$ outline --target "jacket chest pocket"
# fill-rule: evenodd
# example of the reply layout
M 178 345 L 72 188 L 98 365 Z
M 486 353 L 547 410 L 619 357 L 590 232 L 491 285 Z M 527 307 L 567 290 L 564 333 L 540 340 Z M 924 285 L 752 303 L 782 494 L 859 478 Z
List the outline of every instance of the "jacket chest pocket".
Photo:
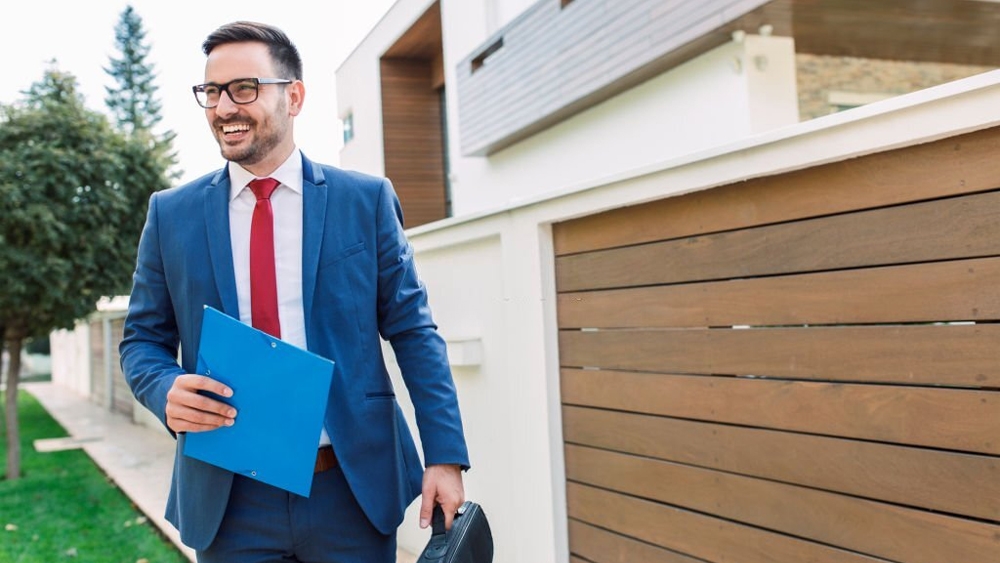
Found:
M 360 253 L 365 250 L 366 246 L 365 242 L 361 241 L 341 249 L 324 258 L 318 267 L 320 271 L 333 266 L 351 257 Z

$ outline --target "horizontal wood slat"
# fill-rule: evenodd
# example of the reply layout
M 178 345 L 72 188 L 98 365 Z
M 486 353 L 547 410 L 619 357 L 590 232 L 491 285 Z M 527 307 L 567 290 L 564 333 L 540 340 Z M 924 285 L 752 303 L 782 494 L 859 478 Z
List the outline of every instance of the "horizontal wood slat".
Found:
M 1000 522 L 1000 458 L 785 432 L 741 427 L 579 407 L 565 406 L 563 410 L 563 431 L 566 442 L 638 455 L 899 504 Z
M 592 526 L 576 520 L 569 520 L 569 543 L 571 552 L 584 558 L 574 558 L 581 562 L 588 561 L 599 563 L 702 563 L 706 561 L 674 552 Z
M 808 562 L 815 563 L 872 563 L 883 559 L 862 555 L 764 530 L 648 501 L 625 496 L 575 483 L 568 483 L 567 490 L 569 515 L 582 521 L 629 535 L 653 544 L 712 561 L 738 561 L 742 563 Z
M 633 207 L 627 207 L 554 225 L 553 238 L 556 254 L 561 255 L 770 224 L 800 219 L 1000 188 L 1000 128 L 996 127 L 921 145 L 869 155 L 775 176 L 764 177 Z
M 1000 191 L 981 194 L 742 230 L 560 257 L 556 263 L 557 289 L 561 292 L 758 276 L 1000 255 Z
M 841 324 L 995 320 L 1000 318 L 1000 258 L 986 258 L 947 262 L 715 282 L 560 294 L 557 299 L 559 328 L 656 327 L 689 327 L 751 325 Z
M 724 518 L 819 542 L 841 546 L 847 549 L 907 563 L 940 563 L 944 561 L 985 562 L 1000 552 L 1000 526 L 791 485 L 629 455 L 570 445 L 566 449 L 567 478 L 573 481 Z
M 637 371 L 690 374 L 751 375 L 781 378 L 933 385 L 979 388 L 1000 388 L 1000 363 L 996 360 L 1000 346 L 1000 324 L 932 325 L 731 329 L 640 330 L 618 331 L 560 331 L 560 364 L 566 367 L 591 367 Z
M 1000 455 L 1000 391 L 982 391 L 935 388 L 769 380 L 763 379 L 645 374 L 600 370 L 562 370 L 562 397 L 565 404 L 726 423 L 962 451 Z

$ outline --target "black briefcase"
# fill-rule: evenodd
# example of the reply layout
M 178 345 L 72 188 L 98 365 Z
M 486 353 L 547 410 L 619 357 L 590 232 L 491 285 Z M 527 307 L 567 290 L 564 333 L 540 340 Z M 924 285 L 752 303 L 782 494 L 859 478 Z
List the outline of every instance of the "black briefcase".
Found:
M 450 530 L 445 530 L 444 514 L 440 505 L 435 505 L 432 521 L 432 536 L 416 563 L 493 563 L 493 543 L 491 531 L 486 517 L 480 505 L 466 501 L 457 511 Z

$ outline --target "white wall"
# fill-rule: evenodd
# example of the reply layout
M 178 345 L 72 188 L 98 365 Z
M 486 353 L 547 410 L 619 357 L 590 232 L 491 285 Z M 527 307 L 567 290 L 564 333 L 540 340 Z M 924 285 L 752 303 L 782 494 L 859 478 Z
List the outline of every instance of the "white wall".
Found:
M 52 379 L 53 383 L 73 390 L 82 396 L 89 396 L 91 383 L 90 376 L 90 335 L 89 324 L 85 322 L 78 322 L 73 330 L 58 330 L 50 333 L 50 344 L 52 367 Z
M 771 128 L 798 122 L 795 76 L 794 43 L 788 38 L 748 36 L 743 41 L 728 43 L 490 157 L 461 157 L 457 143 L 452 143 L 453 207 L 456 217 L 500 206 L 526 198 L 570 187 L 744 137 Z M 450 121 L 453 138 L 458 135 L 456 120 Z M 753 60 L 767 60 L 765 65 L 754 64 Z
M 723 46 L 489 157 L 463 157 L 460 150 L 456 65 L 489 38 L 494 24 L 505 25 L 533 3 L 527 0 L 486 1 L 441 0 L 446 82 L 446 103 L 448 109 L 453 215 L 460 216 L 500 207 L 527 198 L 584 183 L 798 121 L 794 49 L 792 39 L 751 35 Z M 354 114 L 355 139 L 344 147 L 339 158 L 343 167 L 383 175 L 384 169 L 378 59 L 432 3 L 426 0 L 400 0 L 337 72 L 339 115 Z
M 799 119 L 797 75 L 797 62 L 793 38 L 753 35 L 747 35 L 742 41 L 744 46 L 740 61 L 746 81 L 747 114 L 749 119 L 749 128 L 751 132 L 758 133 L 797 123 Z
M 544 197 L 473 217 L 455 218 L 408 231 L 441 333 L 449 340 L 482 339 L 483 357 L 480 366 L 454 369 L 473 466 L 466 478 L 467 497 L 483 504 L 493 526 L 497 563 L 542 562 L 566 563 L 568 558 L 555 296 L 550 226 L 559 221 L 621 207 L 914 144 L 1000 124 L 1000 71 L 983 75 L 786 128 L 620 174 L 614 178 L 577 186 L 556 196 Z M 417 532 L 415 504 L 400 530 L 400 547 L 419 553 L 427 535 Z

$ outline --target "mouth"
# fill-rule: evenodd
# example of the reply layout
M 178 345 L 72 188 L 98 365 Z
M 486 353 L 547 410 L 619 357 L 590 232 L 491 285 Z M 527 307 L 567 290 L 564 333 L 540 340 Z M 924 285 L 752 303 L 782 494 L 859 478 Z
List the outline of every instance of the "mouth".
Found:
M 233 123 L 231 124 L 222 126 L 222 134 L 227 136 L 232 135 L 238 135 L 250 131 L 250 123 Z
M 250 136 L 251 123 L 220 123 L 216 122 L 216 130 L 219 131 L 219 141 L 229 143 L 237 143 L 241 142 L 246 138 Z

